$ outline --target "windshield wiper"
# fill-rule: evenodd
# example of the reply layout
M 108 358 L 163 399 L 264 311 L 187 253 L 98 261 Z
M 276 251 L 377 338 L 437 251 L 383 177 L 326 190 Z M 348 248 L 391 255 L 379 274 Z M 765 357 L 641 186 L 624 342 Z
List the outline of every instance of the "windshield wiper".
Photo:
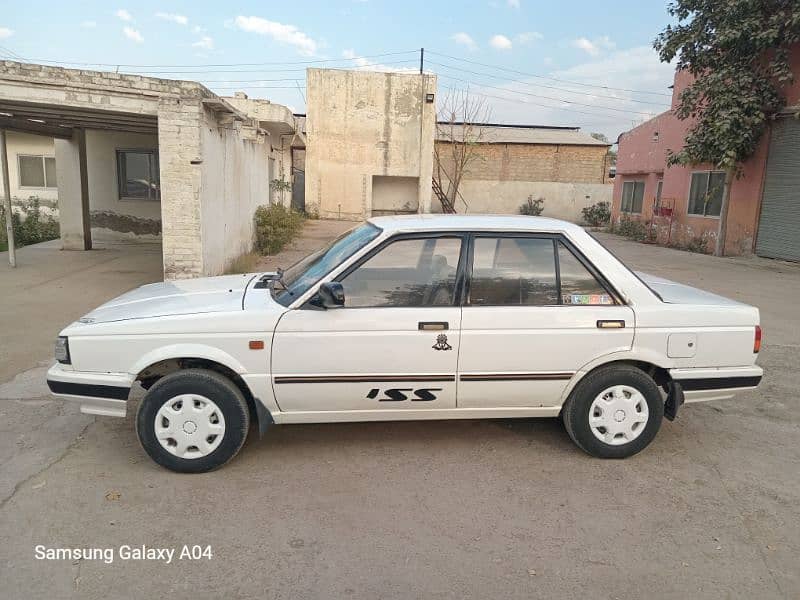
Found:
M 262 275 L 255 287 L 268 287 L 273 290 L 276 282 L 281 284 L 283 288 L 289 295 L 294 296 L 294 294 L 288 287 L 283 279 L 284 271 L 282 268 L 277 268 L 275 272 Z

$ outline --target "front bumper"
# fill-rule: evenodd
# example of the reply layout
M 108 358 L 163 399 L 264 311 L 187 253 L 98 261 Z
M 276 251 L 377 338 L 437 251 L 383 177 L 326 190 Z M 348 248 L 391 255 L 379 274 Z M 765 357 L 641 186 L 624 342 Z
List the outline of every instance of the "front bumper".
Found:
M 126 413 L 127 401 L 133 382 L 132 376 L 128 374 L 110 373 L 94 373 L 73 371 L 61 364 L 57 363 L 48 370 L 47 377 L 47 384 L 53 394 L 61 398 L 78 402 L 82 413 L 95 415 L 125 417 Z
M 686 403 L 728 399 L 740 392 L 753 389 L 758 386 L 763 375 L 763 369 L 756 365 L 744 367 L 710 368 L 687 368 L 671 369 L 669 373 L 673 380 L 680 385 L 683 391 Z

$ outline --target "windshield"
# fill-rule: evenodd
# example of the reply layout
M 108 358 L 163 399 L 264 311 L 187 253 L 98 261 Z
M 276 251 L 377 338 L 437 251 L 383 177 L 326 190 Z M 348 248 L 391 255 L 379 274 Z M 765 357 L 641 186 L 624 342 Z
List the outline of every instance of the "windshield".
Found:
M 323 248 L 302 259 L 284 271 L 281 281 L 286 287 L 275 295 L 275 299 L 284 306 L 288 306 L 292 301 L 302 295 L 328 273 L 380 235 L 381 229 L 368 222 L 345 233 Z

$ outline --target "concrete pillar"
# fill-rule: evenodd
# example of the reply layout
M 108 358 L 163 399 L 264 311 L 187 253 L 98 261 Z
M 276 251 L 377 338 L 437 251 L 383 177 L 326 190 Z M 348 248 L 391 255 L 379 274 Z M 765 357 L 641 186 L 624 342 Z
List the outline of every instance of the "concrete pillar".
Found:
M 62 246 L 63 250 L 90 250 L 92 246 L 89 212 L 89 196 L 85 130 L 76 129 L 71 139 L 55 139 L 54 143 L 57 168 L 57 182 L 59 193 L 59 218 Z

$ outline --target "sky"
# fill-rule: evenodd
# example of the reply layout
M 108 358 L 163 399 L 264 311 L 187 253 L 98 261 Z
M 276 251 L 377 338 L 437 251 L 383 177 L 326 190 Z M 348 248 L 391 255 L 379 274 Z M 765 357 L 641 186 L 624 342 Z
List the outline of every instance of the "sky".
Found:
M 593 1 L 495 0 L 466 1 L 368 0 L 225 2 L 115 2 L 2 2 L 0 6 L 0 58 L 159 76 L 200 81 L 222 96 L 238 91 L 287 105 L 295 112 L 305 112 L 305 68 L 309 66 L 379 70 L 419 70 L 419 49 L 425 47 L 425 70 L 437 74 L 439 100 L 456 90 L 468 90 L 471 99 L 484 104 L 490 121 L 517 124 L 577 126 L 588 132 L 601 132 L 614 142 L 619 134 L 668 108 L 674 66 L 660 62 L 652 46 L 653 39 L 670 21 L 665 0 L 645 0 L 614 3 Z

